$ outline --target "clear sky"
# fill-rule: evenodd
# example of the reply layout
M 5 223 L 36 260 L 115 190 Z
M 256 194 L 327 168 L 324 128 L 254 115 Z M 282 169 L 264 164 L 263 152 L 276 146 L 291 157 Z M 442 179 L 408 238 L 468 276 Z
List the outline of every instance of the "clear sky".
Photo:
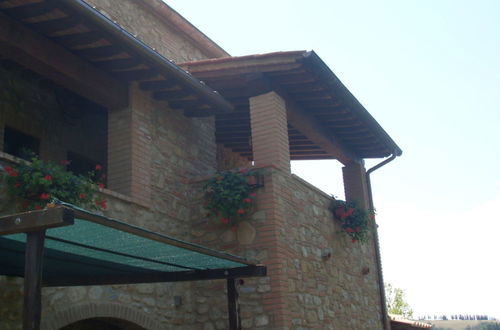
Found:
M 313 50 L 321 57 L 403 150 L 403 156 L 372 174 L 375 205 L 377 209 L 385 280 L 406 291 L 408 301 L 417 315 L 436 315 L 453 313 L 486 314 L 500 318 L 500 108 L 500 0 L 461 0 L 327 1 L 258 0 L 248 1 L 222 0 L 203 1 L 185 0 L 165 1 L 233 56 L 289 50 Z M 319 161 L 293 163 L 294 172 L 331 194 L 342 197 L 341 170 L 337 162 Z M 367 168 L 379 161 L 369 161 Z

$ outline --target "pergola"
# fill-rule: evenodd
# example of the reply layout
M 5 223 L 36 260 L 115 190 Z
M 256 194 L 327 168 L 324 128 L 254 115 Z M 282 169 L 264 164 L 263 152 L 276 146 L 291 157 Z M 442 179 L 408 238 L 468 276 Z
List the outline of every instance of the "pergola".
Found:
M 53 286 L 72 286 L 126 284 L 226 279 L 229 322 L 229 329 L 240 329 L 236 285 L 236 278 L 266 276 L 266 266 L 257 265 L 243 258 L 210 249 L 140 228 L 121 221 L 81 209 L 69 204 L 62 203 L 53 208 L 10 215 L 0 218 L 0 275 L 24 277 L 24 296 L 23 329 L 39 329 L 41 313 L 41 288 Z

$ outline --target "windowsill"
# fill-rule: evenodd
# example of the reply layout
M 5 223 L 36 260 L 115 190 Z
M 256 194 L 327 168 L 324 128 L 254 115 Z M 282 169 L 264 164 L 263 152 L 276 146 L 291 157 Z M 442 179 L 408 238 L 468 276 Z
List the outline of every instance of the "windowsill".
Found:
M 106 196 L 110 196 L 119 200 L 137 205 L 145 208 L 150 209 L 150 205 L 147 204 L 129 196 L 122 194 L 106 188 L 99 188 L 100 193 Z M 24 161 L 30 163 L 23 159 L 4 152 L 0 150 L 0 160 L 9 162 L 15 164 L 19 164 Z

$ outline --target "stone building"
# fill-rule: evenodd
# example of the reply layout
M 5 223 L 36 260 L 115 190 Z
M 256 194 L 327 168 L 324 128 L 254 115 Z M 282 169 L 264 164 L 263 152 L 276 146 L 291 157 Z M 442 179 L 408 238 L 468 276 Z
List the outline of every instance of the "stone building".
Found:
M 365 244 L 353 243 L 341 234 L 329 208 L 332 198 L 290 172 L 290 160 L 336 159 L 344 165 L 343 174 L 346 198 L 359 201 L 366 208 L 372 207 L 369 178 L 362 159 L 400 156 L 402 151 L 314 52 L 296 51 L 232 57 L 160 0 L 8 0 L 0 2 L 0 162 L 5 165 L 18 162 L 19 150 L 24 146 L 35 150 L 42 159 L 57 162 L 70 159 L 75 171 L 82 171 L 96 164 L 103 164 L 107 177 L 107 187 L 100 192 L 109 202 L 104 214 L 143 228 L 253 260 L 267 267 L 267 276 L 247 279 L 238 287 L 241 323 L 243 329 L 387 329 L 389 324 L 385 309 L 377 233 Z M 41 329 L 226 329 L 228 319 L 224 280 L 97 286 L 47 287 L 42 290 Z M 252 166 L 265 169 L 264 184 L 257 190 L 257 210 L 234 231 L 219 222 L 207 219 L 202 205 L 204 181 L 217 171 Z M 21 328 L 22 278 L 0 276 L 0 329 Z M 12 210 L 5 201 L 1 210 L 4 215 Z

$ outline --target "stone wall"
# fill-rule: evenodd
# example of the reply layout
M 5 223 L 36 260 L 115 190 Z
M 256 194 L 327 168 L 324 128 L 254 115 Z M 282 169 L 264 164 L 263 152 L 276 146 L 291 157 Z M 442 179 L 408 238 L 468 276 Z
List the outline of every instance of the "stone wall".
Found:
M 380 302 L 374 259 L 373 242 L 353 243 L 347 236 L 340 233 L 340 226 L 334 222 L 329 208 L 332 198 L 298 177 L 273 168 L 265 168 L 265 186 L 257 191 L 257 210 L 248 220 L 241 223 L 235 232 L 215 219 L 204 218 L 201 207 L 198 220 L 192 219 L 192 240 L 204 245 L 223 250 L 252 259 L 267 266 L 269 276 L 255 279 L 245 279 L 244 284 L 239 286 L 242 322 L 243 329 L 382 329 Z M 215 328 L 225 314 L 225 306 L 221 296 L 216 296 L 224 287 L 224 283 L 215 281 L 210 284 L 200 282 L 192 288 L 194 293 L 205 298 L 197 300 L 197 323 L 210 329 Z
M 85 0 L 90 4 L 96 7 L 96 9 L 117 23 L 129 32 L 167 58 L 176 62 L 184 62 L 204 59 L 210 57 L 203 48 L 191 41 L 186 35 L 182 35 L 182 31 L 160 15 L 155 15 L 147 5 L 140 3 L 144 1 L 128 0 Z M 159 1 L 147 1 L 148 3 L 155 2 L 159 2 L 154 4 L 155 7 L 166 6 Z M 171 17 L 179 14 L 170 13 Z M 160 8 L 152 9 L 153 10 L 160 11 Z M 182 23 L 182 18 L 178 20 Z

